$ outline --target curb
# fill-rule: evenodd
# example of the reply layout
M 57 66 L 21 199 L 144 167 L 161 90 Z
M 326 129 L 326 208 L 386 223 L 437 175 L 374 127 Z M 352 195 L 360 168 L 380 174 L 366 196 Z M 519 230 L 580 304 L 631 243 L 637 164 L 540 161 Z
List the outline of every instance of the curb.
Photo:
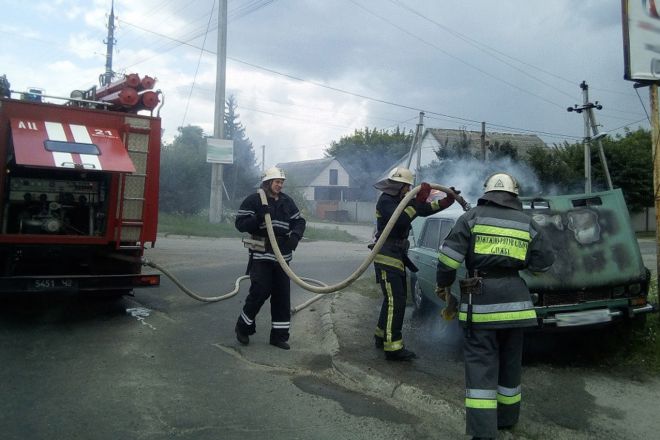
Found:
M 462 437 L 464 430 L 464 410 L 453 406 L 445 400 L 436 397 L 415 386 L 403 382 L 393 377 L 379 373 L 371 368 L 362 366 L 345 360 L 341 358 L 339 340 L 335 331 L 332 316 L 335 299 L 335 295 L 328 301 L 323 301 L 319 308 L 321 316 L 321 326 L 323 346 L 330 353 L 332 369 L 342 380 L 354 383 L 360 388 L 372 394 L 394 400 L 411 412 L 423 411 L 443 420 L 443 425 L 447 433 L 451 434 L 450 438 Z

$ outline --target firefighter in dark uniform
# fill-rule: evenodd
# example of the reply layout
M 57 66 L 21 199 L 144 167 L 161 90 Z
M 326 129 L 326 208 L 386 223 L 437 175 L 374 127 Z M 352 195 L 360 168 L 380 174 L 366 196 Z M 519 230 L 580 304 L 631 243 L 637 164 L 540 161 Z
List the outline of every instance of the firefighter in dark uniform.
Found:
M 455 279 L 457 269 L 464 261 L 468 272 L 467 278 L 459 281 L 461 285 L 461 297 L 458 316 L 464 328 L 464 352 L 466 395 L 466 433 L 476 439 L 496 438 L 498 429 L 511 428 L 518 422 L 521 398 L 521 369 L 523 338 L 523 328 L 537 326 L 537 318 L 526 283 L 518 274 L 518 270 L 527 269 L 533 273 L 547 271 L 554 261 L 551 245 L 539 226 L 530 216 L 522 212 L 522 205 L 518 198 L 519 187 L 515 179 L 506 173 L 495 173 L 487 179 L 484 186 L 485 190 L 476 207 L 461 216 L 444 242 L 440 251 L 437 272 L 438 290 L 448 289 Z
M 290 280 L 278 262 L 268 238 L 265 221 L 265 213 L 270 213 L 271 221 L 278 245 L 285 260 L 290 263 L 292 255 L 305 231 L 306 221 L 302 216 L 292 198 L 281 192 L 285 181 L 285 174 L 278 168 L 274 167 L 265 171 L 262 177 L 261 187 L 267 195 L 268 205 L 263 205 L 258 193 L 250 194 L 241 204 L 235 222 L 236 228 L 241 232 L 251 233 L 253 242 L 258 242 L 262 245 L 250 248 L 250 256 L 247 272 L 250 276 L 251 284 L 244 306 L 236 324 L 235 330 L 237 339 L 243 345 L 249 344 L 249 336 L 256 332 L 256 316 L 264 303 L 270 296 L 271 308 L 271 321 L 270 344 L 285 350 L 289 350 L 290 308 Z
M 385 350 L 385 359 L 406 361 L 414 359 L 417 355 L 404 347 L 402 332 L 407 293 L 406 266 L 415 273 L 417 269 L 408 258 L 407 253 L 409 245 L 408 238 L 412 220 L 418 216 L 427 216 L 440 211 L 451 205 L 454 201 L 453 195 L 449 195 L 445 198 L 428 203 L 426 201 L 431 191 L 430 185 L 423 181 L 419 192 L 400 215 L 395 225 L 374 261 L 377 282 L 380 284 L 383 295 L 383 301 L 375 333 L 375 347 Z M 410 190 L 414 180 L 413 174 L 407 168 L 397 167 L 390 172 L 387 178 L 373 186 L 383 192 L 376 203 L 377 231 L 374 238 L 378 239 L 400 202 Z

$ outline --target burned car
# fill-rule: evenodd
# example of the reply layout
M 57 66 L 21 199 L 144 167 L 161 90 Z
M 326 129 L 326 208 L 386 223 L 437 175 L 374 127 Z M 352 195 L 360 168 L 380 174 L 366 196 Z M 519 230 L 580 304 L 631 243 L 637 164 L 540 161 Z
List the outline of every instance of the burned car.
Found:
M 523 271 L 519 272 L 529 287 L 536 311 L 539 329 L 604 325 L 618 321 L 643 322 L 646 313 L 655 311 L 655 306 L 647 301 L 650 276 L 650 271 L 644 267 L 638 243 L 631 225 L 627 209 L 621 189 L 589 194 L 565 195 L 531 198 L 522 196 L 523 209 L 542 227 L 552 243 L 556 261 L 549 271 L 539 274 Z M 410 274 L 411 289 L 415 311 L 418 315 L 445 304 L 434 294 L 438 250 L 462 211 L 457 206 L 425 218 L 417 218 L 413 224 L 412 245 L 408 255 L 420 271 Z M 465 265 L 457 271 L 457 280 L 465 276 Z M 453 295 L 458 296 L 458 282 L 451 289 Z

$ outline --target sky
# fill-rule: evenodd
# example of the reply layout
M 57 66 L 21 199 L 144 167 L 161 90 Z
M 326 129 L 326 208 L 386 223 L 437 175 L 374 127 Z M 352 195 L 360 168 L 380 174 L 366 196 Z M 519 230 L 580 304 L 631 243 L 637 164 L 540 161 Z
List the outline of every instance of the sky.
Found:
M 587 81 L 590 101 L 604 106 L 594 114 L 602 132 L 623 133 L 624 128 L 650 128 L 646 113 L 649 107 L 649 88 L 633 89 L 633 82 L 624 80 L 624 64 L 621 7 L 620 0 L 510 0 L 497 2 L 488 0 L 228 0 L 226 95 L 235 97 L 239 119 L 253 144 L 259 165 L 322 158 L 330 143 L 364 128 L 415 130 L 420 111 L 425 111 L 424 127 L 479 130 L 484 120 L 487 131 L 536 134 L 548 144 L 582 141 L 584 134 L 583 116 L 565 109 L 583 101 L 580 82 Z M 172 142 L 180 126 L 198 125 L 210 136 L 213 132 L 219 0 L 115 0 L 116 29 L 113 71 L 153 76 L 165 98 L 161 112 L 164 142 Z M 0 75 L 6 74 L 13 90 L 22 91 L 30 87 L 41 87 L 47 95 L 68 96 L 72 90 L 92 88 L 105 69 L 105 41 L 111 0 L 0 0 L 4 17 L 0 25 Z

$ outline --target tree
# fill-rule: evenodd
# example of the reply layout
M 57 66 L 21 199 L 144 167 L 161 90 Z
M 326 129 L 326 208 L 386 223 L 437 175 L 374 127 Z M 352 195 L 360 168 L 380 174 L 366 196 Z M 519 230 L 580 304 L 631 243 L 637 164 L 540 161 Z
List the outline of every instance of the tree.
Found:
M 449 159 L 462 159 L 467 160 L 476 158 L 475 157 L 472 152 L 472 142 L 471 140 L 465 131 L 460 131 L 459 138 L 455 143 L 450 143 L 449 138 L 446 138 L 441 144 L 435 152 L 437 158 L 441 161 Z
M 209 207 L 212 166 L 206 160 L 207 139 L 200 126 L 178 127 L 179 134 L 172 143 L 163 145 L 161 155 L 160 180 L 160 210 L 171 213 L 195 214 Z M 225 165 L 223 171 L 223 180 L 231 201 L 239 200 L 254 190 L 258 184 L 258 172 L 255 162 L 254 151 L 236 112 L 237 105 L 233 96 L 228 99 L 224 120 L 225 139 L 234 139 L 234 164 Z
M 653 164 L 651 142 L 651 132 L 640 128 L 635 131 L 626 130 L 625 135 L 616 135 L 615 139 L 607 138 L 602 140 L 604 150 L 608 163 L 608 167 L 614 188 L 622 188 L 629 210 L 635 212 L 654 205 L 653 176 Z M 606 181 L 603 167 L 594 165 L 593 169 L 594 181 L 599 184 L 595 189 L 606 189 Z M 593 157 L 597 155 L 597 148 L 595 144 L 592 148 L 592 163 L 600 165 L 600 160 Z
M 171 144 L 163 146 L 161 154 L 160 179 L 160 190 L 159 207 L 163 212 L 189 214 L 194 214 L 208 207 L 210 192 L 211 166 L 206 161 L 206 141 L 201 126 L 178 127 L 179 134 Z
M 256 159 L 252 143 L 247 137 L 245 133 L 245 129 L 239 119 L 240 115 L 236 111 L 238 106 L 233 95 L 227 100 L 227 108 L 225 114 L 225 138 L 230 139 L 234 141 L 234 163 L 226 167 L 224 171 L 224 180 L 229 196 L 232 201 L 239 201 L 252 192 L 254 192 L 259 182 L 259 171 L 256 163 Z
M 651 132 L 640 128 L 635 131 L 626 131 L 624 135 L 617 135 L 613 138 L 607 137 L 602 140 L 603 147 L 612 181 L 613 187 L 622 189 L 629 210 L 634 212 L 654 204 L 653 188 L 653 169 L 651 149 Z M 536 147 L 530 149 L 527 161 L 535 171 L 542 185 L 546 188 L 555 188 L 548 192 L 570 193 L 584 193 L 584 144 L 580 143 L 570 144 L 566 142 L 562 145 L 556 145 L 552 148 Z M 592 181 L 592 191 L 601 191 L 607 189 L 607 185 L 603 166 L 598 153 L 598 147 L 595 142 L 591 147 Z
M 381 175 L 393 164 L 404 156 L 409 151 L 413 136 L 411 132 L 406 133 L 397 127 L 393 133 L 386 130 L 370 129 L 368 127 L 363 130 L 355 130 L 351 136 L 342 136 L 338 142 L 333 141 L 330 147 L 325 150 L 325 156 L 334 157 L 344 165 L 349 171 L 353 180 L 352 186 L 358 188 L 355 198 L 361 200 L 372 199 L 374 194 L 372 186 Z
M 488 146 L 490 160 L 495 160 L 508 157 L 515 161 L 518 160 L 518 151 L 508 140 L 500 144 L 499 141 L 495 141 L 493 144 Z

